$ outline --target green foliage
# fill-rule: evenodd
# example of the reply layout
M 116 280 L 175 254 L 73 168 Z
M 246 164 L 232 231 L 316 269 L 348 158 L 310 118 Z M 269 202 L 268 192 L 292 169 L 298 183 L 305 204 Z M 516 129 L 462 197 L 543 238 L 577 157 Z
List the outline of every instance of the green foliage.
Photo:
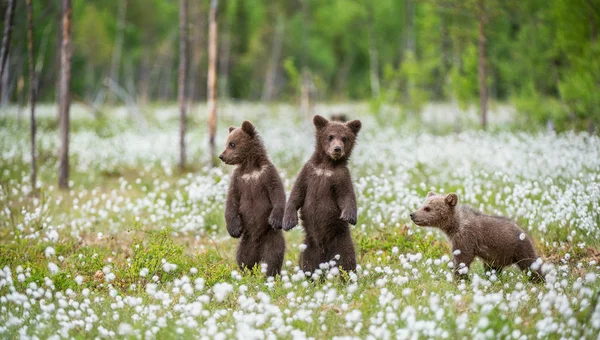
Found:
M 478 1 L 352 0 L 315 1 L 254 1 L 230 0 L 219 3 L 219 73 L 221 95 L 243 100 L 259 99 L 269 72 L 275 70 L 275 99 L 296 100 L 300 94 L 300 70 L 307 69 L 315 86 L 317 100 L 371 99 L 373 112 L 381 113 L 383 104 L 401 105 L 405 112 L 418 114 L 426 101 L 456 101 L 463 110 L 475 102 L 478 96 L 478 29 L 480 14 L 484 16 L 486 49 L 488 94 L 492 101 L 515 101 L 526 121 L 542 122 L 552 120 L 559 130 L 571 128 L 594 130 L 599 124 L 600 60 L 599 55 L 600 9 L 585 1 L 553 0 L 529 0 L 517 2 L 486 0 L 483 14 L 479 12 Z M 151 0 L 128 0 L 117 82 L 134 97 L 172 101 L 176 99 L 178 48 L 178 2 Z M 116 47 L 120 5 L 118 0 L 95 1 L 75 0 L 73 4 L 73 43 L 72 88 L 74 100 L 90 103 L 104 91 L 103 80 L 113 67 L 113 53 Z M 59 24 L 60 6 L 52 2 L 34 2 L 34 36 L 40 85 L 38 95 L 42 101 L 55 101 L 57 79 Z M 189 8 L 191 55 L 190 84 L 194 84 L 192 96 L 196 101 L 206 98 L 206 57 L 208 4 L 203 1 L 192 1 Z M 25 25 L 15 25 L 9 68 L 11 72 L 10 100 L 22 101 L 28 87 L 27 67 L 22 67 L 27 58 Z M 371 98 L 371 67 L 380 80 L 383 96 Z M 534 109 L 542 101 L 551 100 L 551 109 Z M 15 18 L 25 18 L 25 6 L 17 6 Z M 277 44 L 277 22 L 282 23 L 283 33 Z
M 180 245 L 175 244 L 171 236 L 172 230 L 168 228 L 158 231 L 150 231 L 146 233 L 149 237 L 146 245 L 142 240 L 134 239 L 131 260 L 127 265 L 125 270 L 132 282 L 139 276 L 140 272 L 144 268 L 148 270 L 148 278 L 160 274 L 159 276 L 174 277 L 180 275 L 183 256 L 184 247 Z M 167 273 L 161 270 L 165 261 L 177 265 L 177 268 Z

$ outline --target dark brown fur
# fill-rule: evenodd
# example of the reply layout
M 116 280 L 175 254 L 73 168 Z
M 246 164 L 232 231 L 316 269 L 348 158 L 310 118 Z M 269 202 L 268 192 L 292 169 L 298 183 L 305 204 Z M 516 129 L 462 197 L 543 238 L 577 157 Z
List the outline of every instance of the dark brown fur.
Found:
M 315 150 L 312 156 L 302 169 L 291 192 L 286 208 L 283 225 L 285 230 L 289 230 L 298 224 L 297 210 L 300 209 L 302 223 L 306 233 L 304 242 L 307 247 L 300 257 L 300 267 L 305 271 L 313 272 L 320 264 L 334 259 L 338 254 L 337 265 L 345 270 L 352 271 L 356 269 L 356 260 L 354 247 L 348 223 L 355 225 L 357 220 L 357 212 L 356 199 L 352 184 L 351 175 L 347 164 L 356 140 L 357 135 L 361 128 L 361 121 L 355 120 L 347 123 L 331 122 L 318 115 L 312 119 L 316 128 L 316 141 Z
M 458 273 L 462 262 L 468 268 L 476 256 L 481 258 L 484 262 L 486 271 L 496 270 L 498 274 L 504 267 L 515 264 L 523 271 L 530 270 L 531 264 L 535 262 L 538 258 L 532 241 L 516 223 L 504 217 L 487 215 L 464 206 L 458 206 L 458 197 L 454 192 L 445 196 L 430 192 L 424 204 L 417 210 L 410 215 L 415 225 L 437 227 L 445 233 L 450 241 L 452 246 L 455 277 L 467 277 Z M 543 281 L 543 275 L 540 269 L 532 270 L 531 280 Z M 520 234 L 525 234 L 525 239 L 520 239 Z M 460 250 L 460 254 L 455 254 L 456 250 Z
M 344 123 L 347 122 L 347 117 L 345 113 L 333 113 L 335 114 L 331 114 L 330 119 L 331 117 L 331 121 L 335 121 Z
M 244 121 L 241 128 L 230 127 L 226 148 L 219 158 L 227 164 L 236 165 L 232 175 L 226 202 L 225 215 L 227 229 L 230 235 L 235 238 L 241 238 L 237 252 L 237 264 L 242 269 L 251 269 L 262 262 L 267 264 L 267 276 L 274 276 L 280 273 L 285 251 L 285 241 L 281 230 L 285 204 L 285 192 L 277 170 L 269 159 L 263 143 L 252 124 L 248 121 Z

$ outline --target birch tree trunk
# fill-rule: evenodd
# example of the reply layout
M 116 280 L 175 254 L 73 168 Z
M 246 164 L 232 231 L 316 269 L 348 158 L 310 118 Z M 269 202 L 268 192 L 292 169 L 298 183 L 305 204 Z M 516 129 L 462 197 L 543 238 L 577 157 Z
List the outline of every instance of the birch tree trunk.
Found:
M 208 105 L 209 115 L 208 119 L 209 137 L 210 163 L 212 166 L 216 166 L 215 157 L 215 141 L 217 112 L 217 77 L 216 73 L 217 65 L 217 14 L 218 0 L 211 0 L 211 5 L 209 19 L 209 54 L 208 77 L 207 83 L 208 91 Z
M 370 78 L 371 96 L 374 98 L 378 97 L 380 92 L 379 69 L 379 64 L 378 53 L 375 38 L 375 34 L 373 24 L 373 20 L 374 20 L 372 11 L 373 11 L 372 7 L 369 8 L 368 27 L 369 58 L 370 74 Z
M 276 25 L 274 34 L 270 60 L 268 65 L 264 88 L 263 89 L 262 100 L 268 102 L 272 100 L 275 90 L 275 83 L 276 83 L 279 66 L 279 61 L 281 53 L 285 26 L 285 21 L 282 13 L 277 13 Z
M 487 95 L 486 72 L 486 48 L 485 25 L 485 7 L 484 0 L 478 0 L 479 23 L 478 36 L 478 45 L 479 49 L 478 62 L 479 94 L 480 94 L 480 111 L 482 128 L 486 130 L 487 124 Z
M 113 47 L 113 51 L 111 64 L 110 73 L 109 77 L 116 82 L 119 83 L 119 74 L 121 55 L 124 36 L 125 23 L 126 17 L 127 4 L 127 0 L 119 0 L 119 8 L 116 32 L 115 43 Z M 112 103 L 113 99 L 109 94 L 108 101 L 110 103 Z
M 4 21 L 5 22 L 2 43 L 2 47 L 0 53 L 0 80 L 4 79 L 4 75 L 6 71 L 7 66 L 7 62 L 10 49 L 12 30 L 15 8 L 16 0 L 8 0 Z M 4 82 L 0 81 L 0 98 L 4 97 L 3 96 L 3 83 Z
M 60 81 L 59 118 L 59 125 L 61 140 L 60 158 L 58 182 L 59 188 L 64 189 L 68 189 L 69 175 L 69 121 L 70 99 L 71 58 L 71 19 L 72 11 L 71 0 L 62 0 L 62 9 L 63 13 L 62 22 L 61 68 Z
M 27 10 L 27 16 L 28 30 L 27 35 L 28 39 L 29 73 L 29 78 L 30 92 L 29 94 L 30 110 L 31 151 L 31 168 L 30 179 L 32 188 L 32 192 L 36 192 L 37 167 L 36 164 L 36 131 L 35 108 L 35 91 L 36 87 L 35 74 L 35 70 L 34 66 L 35 60 L 33 46 L 33 15 L 32 0 L 26 0 Z
M 186 157 L 185 143 L 187 99 L 186 98 L 186 77 L 187 71 L 188 29 L 188 0 L 180 0 L 180 54 L 179 77 L 179 92 L 178 96 L 180 109 L 180 138 L 179 142 L 180 146 L 179 168 L 183 171 L 185 167 Z

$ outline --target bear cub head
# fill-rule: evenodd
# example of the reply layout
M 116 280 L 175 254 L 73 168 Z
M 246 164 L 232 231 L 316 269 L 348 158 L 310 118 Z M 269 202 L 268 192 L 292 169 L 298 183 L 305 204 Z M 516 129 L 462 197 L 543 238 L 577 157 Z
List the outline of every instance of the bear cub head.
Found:
M 454 215 L 455 209 L 458 203 L 458 197 L 456 193 L 451 193 L 444 195 L 437 194 L 433 192 L 429 192 L 425 201 L 422 206 L 410 214 L 411 221 L 420 226 L 424 226 L 439 227 L 443 226 L 446 221 Z
M 313 122 L 316 128 L 316 151 L 325 154 L 334 162 L 348 159 L 349 158 L 355 143 L 357 135 L 362 126 L 361 122 L 358 120 L 353 120 L 346 123 L 342 123 L 334 121 L 329 121 L 325 118 L 319 115 L 314 115 Z
M 244 121 L 241 126 L 241 128 L 229 127 L 229 134 L 227 140 L 225 150 L 218 157 L 225 163 L 229 165 L 235 165 L 243 163 L 255 158 L 262 156 L 264 152 L 264 146 L 253 124 L 248 121 Z

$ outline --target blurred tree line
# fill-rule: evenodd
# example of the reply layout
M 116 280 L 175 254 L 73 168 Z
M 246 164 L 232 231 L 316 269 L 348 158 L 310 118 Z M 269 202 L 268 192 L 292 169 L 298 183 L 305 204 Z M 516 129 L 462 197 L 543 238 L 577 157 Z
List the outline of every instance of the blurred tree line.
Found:
M 220 0 L 218 12 L 218 92 L 220 97 L 236 100 L 297 101 L 304 90 L 315 100 L 370 100 L 375 111 L 385 103 L 401 104 L 410 113 L 417 113 L 427 101 L 454 101 L 463 107 L 480 102 L 481 89 L 492 100 L 514 102 L 525 123 L 539 123 L 551 121 L 559 127 L 591 129 L 600 124 L 600 46 L 598 40 L 600 25 L 600 0 Z M 141 104 L 157 101 L 173 101 L 177 98 L 179 54 L 179 2 L 167 0 L 73 0 L 72 25 L 73 50 L 71 87 L 73 100 L 91 105 L 117 103 L 120 99 L 109 89 L 111 84 Z M 37 95 L 40 101 L 56 101 L 60 59 L 60 1 L 34 0 Z M 188 99 L 203 102 L 207 95 L 207 50 L 209 1 L 190 0 L 188 10 L 189 44 L 189 65 L 186 76 Z M 11 47 L 2 81 L 2 101 L 26 104 L 28 84 L 27 20 L 25 1 L 16 1 Z M 2 0 L 0 6 L 3 29 L 7 4 Z

